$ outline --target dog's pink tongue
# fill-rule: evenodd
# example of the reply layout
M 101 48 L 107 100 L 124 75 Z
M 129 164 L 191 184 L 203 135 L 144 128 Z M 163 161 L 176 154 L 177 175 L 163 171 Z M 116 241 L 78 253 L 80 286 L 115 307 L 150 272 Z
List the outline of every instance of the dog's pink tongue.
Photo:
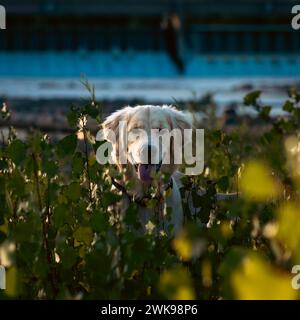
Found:
M 139 164 L 138 167 L 138 171 L 139 179 L 143 182 L 150 182 L 151 180 L 150 174 L 150 170 L 151 166 L 144 164 Z

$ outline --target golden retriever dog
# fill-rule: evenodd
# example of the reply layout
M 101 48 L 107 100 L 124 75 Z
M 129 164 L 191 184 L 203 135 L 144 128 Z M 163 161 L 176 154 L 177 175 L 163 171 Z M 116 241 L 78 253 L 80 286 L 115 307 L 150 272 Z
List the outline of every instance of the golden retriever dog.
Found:
M 156 228 L 158 232 L 163 230 L 170 231 L 169 226 L 173 225 L 173 232 L 176 236 L 182 227 L 184 218 L 180 191 L 181 183 L 180 178 L 184 175 L 178 170 L 182 161 L 182 152 L 186 157 L 185 146 L 192 143 L 192 134 L 189 141 L 184 134 L 192 129 L 192 117 L 171 106 L 140 105 L 135 107 L 126 107 L 107 117 L 103 124 L 102 137 L 112 144 L 111 157 L 112 163 L 116 164 L 123 178 L 117 181 L 112 178 L 113 184 L 123 195 L 123 200 L 120 206 L 125 213 L 131 201 L 139 206 L 139 217 L 145 232 L 154 227 L 150 221 L 157 221 Z M 237 193 L 226 194 L 218 193 L 214 196 L 216 201 L 228 200 L 237 198 Z M 180 135 L 169 136 L 167 140 L 159 139 L 161 132 L 174 132 Z M 193 208 L 193 204 L 189 198 L 188 203 L 191 211 L 200 214 L 200 209 Z M 197 153 L 197 146 L 195 159 L 203 158 L 205 154 Z M 207 190 L 199 189 L 197 194 L 201 195 L 205 194 Z M 127 186 L 129 181 L 135 187 L 128 189 Z M 172 209 L 169 217 L 167 208 Z M 153 189 L 156 190 L 153 197 Z M 163 147 L 168 144 L 167 148 Z
M 154 215 L 158 216 L 158 230 L 169 230 L 169 225 L 174 225 L 173 231 L 175 235 L 182 227 L 183 221 L 183 213 L 181 199 L 178 184 L 178 179 L 179 175 L 178 171 L 179 165 L 174 160 L 175 153 L 182 153 L 180 147 L 175 148 L 174 141 L 170 141 L 169 155 L 163 154 L 162 141 L 157 139 L 152 132 L 159 133 L 163 130 L 167 130 L 171 131 L 175 129 L 182 131 L 186 129 L 192 129 L 192 121 L 187 115 L 171 106 L 140 105 L 135 107 L 126 107 L 118 111 L 107 117 L 103 124 L 104 137 L 112 144 L 112 152 L 111 156 L 119 171 L 123 173 L 123 179 L 118 181 L 113 181 L 114 186 L 123 192 L 122 208 L 126 209 L 131 201 L 135 201 L 139 207 L 139 216 L 145 232 L 149 224 L 149 220 L 153 221 Z M 154 206 L 147 205 L 149 198 L 149 193 L 152 189 L 156 190 Z M 125 186 L 129 180 L 134 186 L 132 190 L 127 190 Z M 171 216 L 167 218 L 167 208 L 171 208 Z M 167 155 L 169 161 L 164 161 Z

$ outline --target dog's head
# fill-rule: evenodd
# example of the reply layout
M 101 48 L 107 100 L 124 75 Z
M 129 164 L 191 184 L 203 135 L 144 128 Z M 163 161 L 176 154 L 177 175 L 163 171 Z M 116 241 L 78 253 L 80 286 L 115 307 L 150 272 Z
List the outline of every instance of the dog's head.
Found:
M 175 146 L 174 139 L 182 146 L 183 130 L 192 128 L 192 121 L 182 112 L 171 106 L 162 106 L 142 105 L 144 106 L 127 107 L 116 112 L 109 116 L 103 123 L 103 127 L 105 139 L 111 142 L 113 147 L 112 156 L 120 168 L 127 168 L 132 176 L 133 173 L 142 183 L 146 184 L 151 182 L 153 173 L 158 172 L 167 172 L 171 173 L 179 167 L 174 161 L 174 153 L 182 153 L 182 149 Z M 180 134 L 179 140 L 173 136 L 167 136 L 171 132 Z M 111 133 L 114 133 L 114 139 L 111 139 Z M 125 159 L 127 164 L 123 165 Z M 166 145 L 169 139 L 169 146 Z M 164 135 L 166 140 L 162 139 Z

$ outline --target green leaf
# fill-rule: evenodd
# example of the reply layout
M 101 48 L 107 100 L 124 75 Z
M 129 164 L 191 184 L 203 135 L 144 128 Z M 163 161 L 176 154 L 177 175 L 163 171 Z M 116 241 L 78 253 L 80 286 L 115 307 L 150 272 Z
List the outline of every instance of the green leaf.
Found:
M 3 231 L 0 230 L 0 244 L 3 243 L 7 236 L 6 235 Z
M 229 186 L 229 180 L 228 176 L 224 176 L 222 177 L 218 180 L 217 184 L 221 191 L 225 191 L 224 192 L 228 190 Z
M 260 96 L 261 95 L 261 91 L 257 90 L 258 91 L 254 91 L 247 94 L 244 98 L 244 104 L 247 106 L 255 106 L 257 102 L 257 100 Z
M 270 113 L 272 109 L 272 107 L 270 106 L 263 106 L 260 112 L 260 115 L 264 118 L 268 118 Z
M 216 130 L 211 133 L 211 137 L 214 143 L 220 143 L 222 139 L 222 134 L 221 130 Z
M 5 202 L 5 198 L 2 194 L 0 197 L 0 200 L 3 204 L 1 209 L 0 207 L 0 227 L 5 224 L 4 213 L 5 215 L 6 207 Z
M 39 234 L 34 234 L 33 231 L 34 230 L 38 232 L 39 232 L 39 228 L 37 226 L 37 221 L 34 221 L 34 219 L 30 219 L 29 221 L 24 222 L 20 222 L 15 226 L 14 235 L 14 240 L 18 242 L 30 242 L 35 241 L 35 237 Z
M 25 190 L 25 182 L 23 177 L 18 170 L 15 170 L 8 181 L 8 187 L 13 191 L 14 195 L 18 195 L 20 197 L 24 196 Z
M 77 127 L 78 121 L 79 116 L 77 112 L 73 111 L 70 111 L 67 115 L 68 123 L 71 128 L 75 129 Z
M 71 200 L 75 202 L 79 200 L 81 196 L 81 187 L 79 183 L 75 182 L 74 182 L 67 186 L 67 187 L 65 191 L 66 196 Z
M 191 182 L 189 176 L 187 176 L 183 175 L 180 179 L 180 180 L 183 185 L 183 186 L 187 187 Z
M 46 160 L 44 161 L 43 162 L 43 171 L 44 169 L 45 173 L 47 173 L 50 178 L 54 177 L 58 172 L 58 167 L 56 163 L 54 162 L 56 161 L 50 160 Z
M 146 201 L 146 206 L 147 208 L 154 209 L 158 204 L 158 200 L 153 198 L 151 199 L 150 199 Z
M 102 200 L 102 204 L 104 208 L 106 208 L 111 205 L 114 204 L 121 199 L 121 196 L 110 192 L 107 192 L 103 194 Z
M 90 220 L 90 226 L 92 227 L 93 231 L 97 232 L 101 232 L 105 230 L 107 226 L 107 222 L 104 213 L 96 211 L 93 215 Z
M 82 154 L 78 152 L 76 152 L 72 160 L 72 172 L 75 177 L 79 177 L 83 174 L 84 170 L 84 160 Z
M 77 138 L 76 134 L 71 134 L 62 139 L 57 145 L 56 148 L 57 155 L 61 158 L 63 158 L 67 156 L 73 155 L 77 146 Z
M 84 107 L 83 112 L 88 115 L 92 118 L 95 119 L 99 114 L 99 110 L 97 105 L 95 104 L 88 104 Z
M 287 100 L 283 106 L 282 109 L 283 111 L 292 112 L 294 108 L 294 105 L 291 101 Z
M 68 209 L 67 205 L 63 204 L 59 204 L 61 205 L 56 206 L 53 211 L 53 216 L 54 226 L 57 228 L 61 228 L 66 222 L 66 217 L 68 213 Z
M 92 229 L 89 227 L 80 227 L 75 231 L 74 236 L 74 238 L 79 242 L 81 242 L 87 245 L 90 245 L 93 240 L 94 236 Z
M 0 170 L 4 170 L 8 168 L 8 164 L 7 160 L 1 159 L 0 160 Z
M 138 221 L 138 209 L 135 203 L 131 203 L 127 210 L 125 215 L 124 220 L 126 224 L 133 225 L 137 223 Z
M 7 152 L 9 156 L 16 165 L 19 165 L 26 157 L 26 145 L 21 141 L 17 139 L 18 140 L 14 140 L 9 146 L 8 145 Z
M 75 264 L 78 256 L 77 250 L 71 247 L 66 247 L 62 252 L 60 256 L 61 256 L 61 261 L 64 268 L 69 269 Z

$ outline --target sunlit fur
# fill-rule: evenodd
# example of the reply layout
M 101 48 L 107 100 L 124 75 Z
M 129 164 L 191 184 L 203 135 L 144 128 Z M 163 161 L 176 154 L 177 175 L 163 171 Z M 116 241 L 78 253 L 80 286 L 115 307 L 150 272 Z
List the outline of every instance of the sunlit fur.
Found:
M 133 191 L 128 191 L 134 193 L 134 196 L 142 198 L 149 188 L 151 186 L 142 182 L 139 178 L 132 160 L 132 156 L 137 164 L 139 162 L 140 152 L 144 145 L 148 143 L 145 139 L 138 139 L 134 141 L 129 141 L 127 153 L 127 164 L 122 164 L 118 163 L 119 143 L 123 144 L 124 132 L 119 132 L 119 125 L 120 121 L 125 121 L 128 135 L 134 129 L 144 129 L 150 137 L 150 129 L 167 129 L 171 130 L 175 128 L 183 130 L 192 128 L 191 120 L 182 112 L 171 106 L 163 106 L 143 105 L 134 107 L 126 107 L 110 115 L 103 123 L 104 134 L 109 129 L 114 131 L 117 139 L 116 143 L 113 143 L 113 158 L 116 159 L 118 168 L 123 174 L 123 182 L 130 181 L 134 182 L 135 187 Z M 164 207 L 171 207 L 172 211 L 172 217 L 170 222 L 174 225 L 174 229 L 175 233 L 179 231 L 182 225 L 183 219 L 183 215 L 180 194 L 176 180 L 178 165 L 174 165 L 174 151 L 171 144 L 171 151 L 170 155 L 171 163 L 162 165 L 160 169 L 160 173 L 166 172 L 170 173 L 173 181 L 173 187 L 171 195 L 165 200 Z M 153 214 L 153 210 L 140 207 L 140 217 L 145 226 Z M 109 140 L 108 135 L 105 136 Z

